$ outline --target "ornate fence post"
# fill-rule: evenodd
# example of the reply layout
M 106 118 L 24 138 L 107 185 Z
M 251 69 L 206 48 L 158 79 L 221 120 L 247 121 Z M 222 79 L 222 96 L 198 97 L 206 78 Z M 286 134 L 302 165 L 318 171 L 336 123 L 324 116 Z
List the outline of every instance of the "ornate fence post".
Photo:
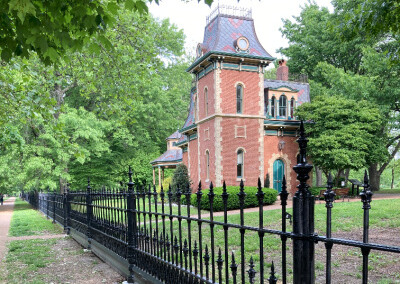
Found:
M 63 194 L 63 226 L 64 232 L 67 232 L 67 189 L 68 188 L 64 187 Z
M 91 249 L 91 222 L 92 214 L 91 197 L 91 193 L 90 178 L 88 178 L 88 184 L 86 194 L 86 202 L 87 228 L 87 235 L 88 245 L 88 249 Z
M 65 198 L 66 206 L 66 226 L 67 230 L 66 232 L 69 236 L 70 232 L 71 225 L 70 222 L 70 214 L 71 210 L 70 195 L 70 185 L 71 184 L 67 183 L 66 194 L 66 200 Z
M 364 179 L 363 190 L 360 194 L 361 200 L 363 204 L 363 208 L 364 212 L 363 217 L 363 243 L 368 243 L 369 241 L 369 211 L 371 208 L 372 195 L 373 195 L 372 191 L 370 189 L 368 175 L 366 170 L 365 172 Z M 371 249 L 363 247 L 361 250 L 362 251 L 363 259 L 363 263 L 362 282 L 363 284 L 367 284 L 368 282 L 368 257 Z
M 132 180 L 132 174 L 131 167 L 129 167 L 129 173 L 128 191 L 126 196 L 127 208 L 128 233 L 128 248 L 127 259 L 129 263 L 129 272 L 128 283 L 134 283 L 135 279 L 133 270 L 133 266 L 135 261 L 135 246 L 137 233 L 135 229 L 136 222 L 134 216 L 136 213 L 134 209 L 135 208 L 134 189 L 134 183 Z
M 297 186 L 298 190 L 293 197 L 293 278 L 294 276 L 293 283 L 298 284 L 315 283 L 315 258 L 314 253 L 315 246 L 312 239 L 304 239 L 304 237 L 309 237 L 314 235 L 314 205 L 315 201 L 308 188 L 307 181 L 309 178 L 309 172 L 312 170 L 313 166 L 307 163 L 306 154 L 306 149 L 308 141 L 305 135 L 303 120 L 301 121 L 300 130 L 300 136 L 297 140 L 300 150 L 300 156 L 297 164 L 293 168 L 297 174 L 297 178 L 301 183 Z
M 52 223 L 56 223 L 56 192 L 53 192 L 53 205 L 52 203 L 53 207 L 52 205 L 53 211 L 53 219 Z
M 46 192 L 47 190 L 46 195 L 46 216 L 48 220 L 49 218 L 49 192 L 47 188 Z

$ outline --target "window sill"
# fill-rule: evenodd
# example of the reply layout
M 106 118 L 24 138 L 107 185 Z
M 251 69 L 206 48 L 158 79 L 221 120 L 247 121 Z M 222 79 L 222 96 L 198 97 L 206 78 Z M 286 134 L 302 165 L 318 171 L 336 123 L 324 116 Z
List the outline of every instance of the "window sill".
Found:
M 242 179 L 244 183 L 246 180 L 245 178 L 238 178 L 235 180 L 240 182 Z

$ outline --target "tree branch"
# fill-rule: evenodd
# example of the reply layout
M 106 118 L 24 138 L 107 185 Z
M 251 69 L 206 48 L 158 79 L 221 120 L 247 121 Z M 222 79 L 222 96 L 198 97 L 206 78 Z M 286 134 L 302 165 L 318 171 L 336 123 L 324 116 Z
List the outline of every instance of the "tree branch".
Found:
M 380 176 L 382 173 L 389 164 L 391 161 L 393 159 L 400 148 L 400 142 L 399 140 L 395 148 L 391 154 L 389 159 L 383 164 L 382 165 L 379 170 L 378 172 Z

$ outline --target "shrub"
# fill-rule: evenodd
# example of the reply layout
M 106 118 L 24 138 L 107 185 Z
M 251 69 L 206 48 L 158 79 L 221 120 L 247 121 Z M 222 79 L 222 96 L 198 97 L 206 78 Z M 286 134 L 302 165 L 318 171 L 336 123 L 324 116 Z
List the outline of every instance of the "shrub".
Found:
M 310 187 L 309 189 L 311 193 L 314 197 L 319 195 L 320 191 L 322 190 L 326 190 L 326 187 Z
M 268 172 L 266 175 L 266 176 L 265 180 L 264 185 L 265 188 L 269 188 L 270 186 L 270 177 Z
M 239 186 L 227 186 L 227 193 L 229 194 L 227 202 L 227 210 L 239 209 L 239 198 L 237 194 L 239 193 Z M 244 202 L 244 208 L 254 207 L 258 206 L 258 199 L 256 195 L 257 191 L 258 191 L 257 187 L 245 187 L 244 191 L 246 194 Z M 224 208 L 222 196 L 221 196 L 223 191 L 222 187 L 214 188 L 215 197 L 214 198 L 214 211 L 223 211 Z M 277 191 L 273 189 L 269 188 L 263 188 L 264 196 L 264 200 L 263 204 L 266 205 L 273 204 L 277 199 Z M 210 206 L 208 192 L 209 194 L 209 189 L 204 189 L 206 190 L 202 190 L 202 196 L 200 205 L 200 209 L 205 210 L 209 210 Z M 197 207 L 197 196 L 194 192 L 191 196 L 191 205 Z M 181 198 L 183 204 L 185 203 L 186 197 Z
M 176 169 L 173 176 L 171 186 L 172 193 L 174 194 L 172 200 L 172 201 L 176 202 L 175 194 L 177 191 L 178 186 L 182 192 L 186 191 L 190 186 L 191 182 L 186 165 L 182 164 L 179 164 Z M 169 190 L 167 189 L 169 188 L 164 188 L 165 191 Z

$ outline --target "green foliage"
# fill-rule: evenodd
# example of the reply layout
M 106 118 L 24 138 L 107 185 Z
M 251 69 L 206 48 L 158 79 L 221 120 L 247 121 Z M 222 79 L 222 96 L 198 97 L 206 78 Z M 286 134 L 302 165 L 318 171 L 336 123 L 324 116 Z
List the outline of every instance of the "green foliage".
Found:
M 119 28 L 119 15 L 128 11 L 144 15 L 148 13 L 147 1 L 139 0 L 114 0 L 100 1 L 84 0 L 71 2 L 59 0 L 50 1 L 32 0 L 12 0 L 10 1 L 2 1 L 0 7 L 0 27 L 2 31 L 2 39 L 0 45 L 1 59 L 8 62 L 14 56 L 30 57 L 33 51 L 39 56 L 40 60 L 47 64 L 59 62 L 60 58 L 69 59 L 68 52 L 81 51 L 84 46 L 89 45 L 92 50 L 113 50 L 113 43 L 107 36 L 108 31 Z M 211 5 L 212 0 L 205 0 L 206 4 Z
M 335 96 L 320 96 L 315 98 L 311 103 L 301 105 L 297 111 L 297 115 L 302 119 L 313 122 L 306 125 L 306 130 L 309 136 L 309 152 L 313 159 L 313 163 L 322 169 L 326 173 L 333 170 L 356 169 L 362 168 L 367 166 L 371 160 L 378 160 L 383 158 L 385 153 L 385 148 L 379 139 L 378 135 L 381 130 L 382 118 L 378 109 L 372 104 L 366 101 L 357 101 Z
M 112 49 L 105 48 L 105 42 L 97 37 L 82 45 L 80 52 L 66 52 L 70 60 L 59 60 L 57 66 L 45 66 L 33 52 L 28 59 L 14 57 L 9 63 L 0 65 L 0 129 L 3 134 L 0 140 L 0 190 L 4 192 L 41 187 L 60 188 L 68 181 L 74 189 L 85 187 L 88 176 L 95 187 L 103 185 L 113 186 L 127 180 L 127 166 L 132 165 L 135 182 L 151 182 L 152 170 L 149 162 L 158 157 L 166 148 L 165 137 L 169 136 L 185 120 L 190 88 L 190 75 L 184 72 L 188 61 L 183 55 L 184 34 L 166 20 L 160 22 L 147 15 L 141 15 L 135 12 L 121 11 L 114 17 L 118 23 L 117 28 L 105 30 L 101 36 L 114 43 Z
M 179 188 L 181 192 L 186 192 L 191 187 L 191 183 L 192 183 L 190 179 L 187 167 L 182 163 L 177 166 L 173 176 L 172 178 L 171 189 L 173 194 L 175 194 L 176 193 L 178 188 Z M 173 201 L 176 201 L 176 198 L 174 198 Z
M 269 188 L 270 186 L 270 176 L 268 172 L 266 175 L 266 176 L 265 180 L 264 185 L 265 188 Z
M 239 198 L 237 194 L 239 193 L 239 187 L 235 186 L 227 186 L 227 191 L 229 195 L 227 203 L 227 210 L 239 209 Z M 246 208 L 254 207 L 258 206 L 258 199 L 256 195 L 257 191 L 258 191 L 257 187 L 245 187 L 244 191 L 246 194 L 244 206 Z M 223 211 L 224 207 L 223 204 L 223 200 L 221 195 L 223 191 L 222 187 L 217 187 L 213 189 L 215 194 L 214 201 L 214 211 Z M 277 199 L 277 191 L 273 189 L 269 188 L 263 188 L 264 195 L 263 204 L 268 205 L 273 204 Z M 210 210 L 209 196 L 208 198 L 209 189 L 205 189 L 207 190 L 202 190 L 202 196 L 200 206 L 202 210 Z M 198 206 L 196 193 L 191 195 L 191 205 L 196 207 Z M 182 202 L 187 198 L 182 197 Z
M 399 58 L 400 42 L 398 38 L 399 30 L 392 30 L 398 21 L 394 19 L 399 6 L 396 1 L 390 3 L 384 0 L 337 0 L 332 2 L 334 10 L 331 14 L 328 9 L 319 7 L 314 3 L 305 5 L 300 15 L 292 21 L 284 19 L 284 26 L 281 31 L 289 41 L 289 47 L 280 49 L 280 52 L 289 57 L 288 65 L 293 73 L 305 72 L 312 79 L 310 88 L 311 100 L 318 96 L 324 95 L 340 97 L 357 100 L 367 100 L 375 105 L 379 110 L 381 118 L 380 131 L 376 133 L 377 147 L 373 147 L 368 164 L 372 189 L 379 190 L 379 178 L 400 148 L 398 103 L 400 96 L 400 69 Z M 394 23 L 387 23 L 388 19 Z M 393 13 L 387 9 L 393 9 Z

